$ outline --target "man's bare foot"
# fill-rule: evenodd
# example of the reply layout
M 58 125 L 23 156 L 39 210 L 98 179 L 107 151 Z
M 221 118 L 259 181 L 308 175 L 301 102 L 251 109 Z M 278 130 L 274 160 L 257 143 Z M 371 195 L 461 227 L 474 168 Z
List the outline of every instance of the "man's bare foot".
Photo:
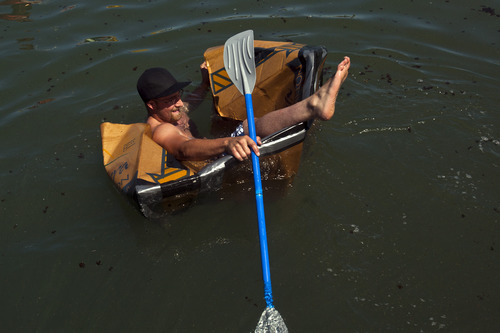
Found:
M 343 61 L 339 63 L 335 75 L 328 80 L 311 98 L 308 106 L 312 108 L 315 118 L 323 120 L 329 120 L 333 115 L 335 111 L 335 103 L 341 86 L 347 77 L 350 64 L 350 57 L 345 56 Z

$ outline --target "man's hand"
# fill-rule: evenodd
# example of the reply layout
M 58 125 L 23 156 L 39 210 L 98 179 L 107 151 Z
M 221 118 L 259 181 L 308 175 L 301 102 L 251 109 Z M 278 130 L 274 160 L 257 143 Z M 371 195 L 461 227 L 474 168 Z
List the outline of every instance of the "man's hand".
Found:
M 202 78 L 202 85 L 204 85 L 207 87 L 211 86 L 210 85 L 208 69 L 206 62 L 204 62 L 200 65 L 200 69 Z
M 258 156 L 260 155 L 259 149 L 257 144 L 261 145 L 261 141 L 260 137 L 257 137 L 257 143 L 253 140 L 248 136 L 247 135 L 243 136 L 233 137 L 227 138 L 228 140 L 226 147 L 226 152 L 232 155 L 240 161 L 246 160 L 250 156 L 252 151 Z

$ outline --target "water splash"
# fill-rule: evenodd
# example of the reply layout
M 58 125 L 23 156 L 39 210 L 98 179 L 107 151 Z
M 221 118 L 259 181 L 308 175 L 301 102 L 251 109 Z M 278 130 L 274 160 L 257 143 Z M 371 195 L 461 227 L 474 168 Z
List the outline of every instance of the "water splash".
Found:
M 261 316 L 257 326 L 254 333 L 288 333 L 288 330 L 281 316 L 277 310 L 273 307 L 267 307 Z

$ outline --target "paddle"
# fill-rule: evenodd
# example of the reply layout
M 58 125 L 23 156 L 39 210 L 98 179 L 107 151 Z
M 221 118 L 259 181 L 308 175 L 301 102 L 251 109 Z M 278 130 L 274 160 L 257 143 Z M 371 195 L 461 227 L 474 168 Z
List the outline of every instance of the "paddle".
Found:
M 253 30 L 247 30 L 231 37 L 225 43 L 223 56 L 225 68 L 230 78 L 239 91 L 245 96 L 249 134 L 252 140 L 256 141 L 256 134 L 252 99 L 251 95 L 254 88 L 256 79 Z M 266 309 L 262 314 L 255 332 L 288 332 L 285 324 L 279 313 L 274 307 L 273 303 L 268 251 L 264 209 L 262 188 L 260 170 L 259 158 L 256 154 L 252 152 L 252 164 L 254 179 L 258 221 L 262 268 L 263 272 L 264 288 L 264 297 L 267 305 Z

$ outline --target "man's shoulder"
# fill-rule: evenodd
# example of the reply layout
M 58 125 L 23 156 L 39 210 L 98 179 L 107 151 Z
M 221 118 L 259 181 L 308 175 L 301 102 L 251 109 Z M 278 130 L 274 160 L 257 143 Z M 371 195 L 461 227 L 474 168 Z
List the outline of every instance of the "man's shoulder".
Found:
M 152 131 L 154 132 L 158 130 L 162 131 L 165 130 L 171 129 L 175 129 L 175 126 L 172 124 L 165 122 L 161 122 L 153 118 L 149 117 L 146 122 L 146 123 L 150 125 Z
M 160 122 L 153 127 L 152 128 L 152 136 L 154 141 L 160 142 L 165 140 L 177 142 L 178 140 L 183 141 L 186 139 L 190 139 L 191 137 L 182 132 L 178 127 L 173 124 L 165 122 L 160 124 Z
M 159 137 L 162 136 L 170 136 L 180 134 L 178 129 L 177 128 L 177 127 L 172 124 L 168 123 L 159 123 L 153 128 L 152 129 L 153 136 Z

